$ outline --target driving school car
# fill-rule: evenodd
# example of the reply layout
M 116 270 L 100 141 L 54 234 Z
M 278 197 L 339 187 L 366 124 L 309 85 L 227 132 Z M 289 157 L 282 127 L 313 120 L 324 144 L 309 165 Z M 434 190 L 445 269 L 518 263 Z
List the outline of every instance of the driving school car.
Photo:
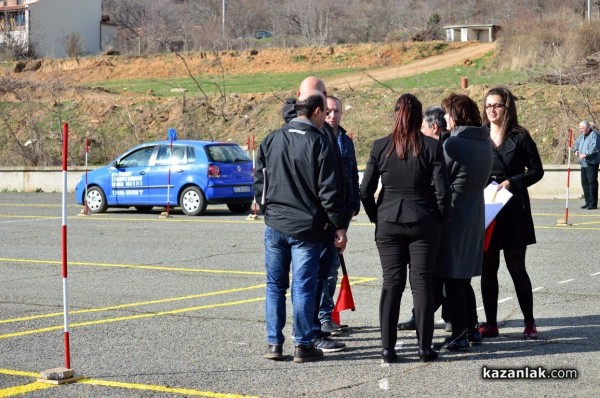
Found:
M 155 206 L 166 207 L 168 203 L 171 207 L 180 207 L 186 215 L 197 216 L 204 213 L 208 204 L 226 204 L 230 211 L 237 213 L 249 212 L 253 198 L 253 167 L 252 160 L 238 144 L 206 141 L 179 140 L 181 141 L 162 141 L 145 143 L 134 147 L 125 152 L 108 165 L 94 170 L 87 174 L 87 192 L 85 174 L 77 183 L 75 193 L 77 203 L 83 205 L 87 196 L 87 205 L 89 213 L 102 213 L 111 207 L 134 207 L 139 211 L 148 212 Z

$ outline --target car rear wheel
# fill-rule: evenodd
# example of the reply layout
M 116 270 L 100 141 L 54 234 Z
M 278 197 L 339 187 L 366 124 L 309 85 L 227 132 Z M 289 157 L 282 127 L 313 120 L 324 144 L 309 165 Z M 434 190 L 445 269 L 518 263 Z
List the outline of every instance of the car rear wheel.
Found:
M 204 213 L 206 209 L 207 203 L 206 199 L 202 190 L 197 187 L 192 186 L 185 189 L 182 193 L 180 197 L 180 205 L 185 215 L 192 216 L 198 216 Z
M 108 208 L 105 195 L 102 189 L 98 186 L 94 186 L 87 189 L 87 205 L 89 213 L 102 213 L 106 212 L 107 208 Z
M 134 206 L 136 210 L 143 213 L 147 213 L 151 211 L 153 208 L 153 206 L 147 205 L 140 205 L 138 206 Z
M 227 206 L 231 212 L 236 213 L 245 213 L 250 211 L 252 204 L 253 203 L 228 203 Z

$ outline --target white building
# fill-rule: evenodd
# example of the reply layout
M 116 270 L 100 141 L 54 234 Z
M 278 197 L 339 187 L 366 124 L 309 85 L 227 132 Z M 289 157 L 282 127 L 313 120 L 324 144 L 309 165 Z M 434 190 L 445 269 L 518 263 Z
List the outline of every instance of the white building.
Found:
M 82 55 L 99 53 L 101 48 L 101 34 L 100 30 L 101 18 L 101 0 L 0 0 L 0 46 L 19 44 L 34 51 L 38 57 L 63 58 L 68 55 L 64 39 L 70 35 L 77 34 L 80 39 Z
M 446 33 L 446 40 L 454 42 L 478 41 L 483 42 L 491 42 L 495 41 L 497 33 L 500 29 L 499 25 L 489 24 L 483 24 L 479 25 L 460 25 L 444 26 Z

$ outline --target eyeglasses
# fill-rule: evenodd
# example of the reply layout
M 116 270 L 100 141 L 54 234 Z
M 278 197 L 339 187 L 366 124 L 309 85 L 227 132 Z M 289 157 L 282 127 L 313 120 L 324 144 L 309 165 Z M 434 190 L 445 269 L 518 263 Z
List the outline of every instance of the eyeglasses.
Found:
M 485 109 L 488 110 L 495 109 L 493 110 L 505 108 L 505 104 L 499 103 L 495 103 L 497 104 L 489 104 L 485 105 Z

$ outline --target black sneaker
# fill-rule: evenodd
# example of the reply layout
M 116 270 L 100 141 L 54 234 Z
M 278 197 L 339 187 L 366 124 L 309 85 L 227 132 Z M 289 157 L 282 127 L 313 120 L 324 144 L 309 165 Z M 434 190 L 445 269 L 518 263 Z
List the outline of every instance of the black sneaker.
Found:
M 414 315 L 407 321 L 398 324 L 397 327 L 400 330 L 416 330 L 416 323 Z
M 327 337 L 321 337 L 313 339 L 313 345 L 324 352 L 338 352 L 344 350 L 346 346 L 345 343 L 335 341 Z
M 326 333 L 330 333 L 331 336 L 339 336 L 343 334 L 343 330 L 331 320 L 326 320 L 321 323 L 321 331 Z
M 265 358 L 273 360 L 282 360 L 283 358 L 282 349 L 282 345 L 270 345 L 269 343 L 267 350 L 265 354 Z
M 473 345 L 478 345 L 482 343 L 482 336 L 477 327 L 476 329 L 470 330 L 468 331 L 467 338 L 469 342 Z
M 323 351 L 317 348 L 313 345 L 303 346 L 305 345 L 299 345 L 295 347 L 294 358 L 294 362 L 300 363 L 316 361 L 323 358 Z

